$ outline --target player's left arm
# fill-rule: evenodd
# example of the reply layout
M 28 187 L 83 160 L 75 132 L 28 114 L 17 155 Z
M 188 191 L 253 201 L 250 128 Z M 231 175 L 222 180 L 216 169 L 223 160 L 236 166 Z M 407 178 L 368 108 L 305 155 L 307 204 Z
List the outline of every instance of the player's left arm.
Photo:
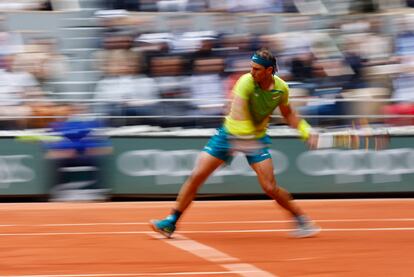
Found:
M 285 104 L 280 104 L 279 107 L 280 111 L 286 122 L 290 127 L 297 129 L 299 124 L 300 118 L 295 111 L 294 111 L 289 103 Z
M 289 103 L 283 103 L 279 105 L 279 108 L 282 115 L 290 127 L 297 129 L 302 139 L 306 141 L 308 145 L 312 149 L 316 147 L 318 138 L 317 134 L 307 122 L 297 114 L 295 110 L 293 109 Z

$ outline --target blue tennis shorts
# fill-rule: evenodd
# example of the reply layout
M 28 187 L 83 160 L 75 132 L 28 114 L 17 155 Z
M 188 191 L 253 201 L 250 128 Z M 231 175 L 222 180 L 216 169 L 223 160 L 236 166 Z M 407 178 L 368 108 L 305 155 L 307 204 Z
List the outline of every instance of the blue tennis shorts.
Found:
M 230 163 L 233 157 L 234 152 L 240 152 L 244 153 L 246 157 L 249 164 L 253 164 L 271 158 L 271 155 L 268 147 L 271 143 L 270 137 L 267 135 L 261 138 L 248 140 L 242 139 L 236 139 L 230 134 L 222 127 L 216 130 L 216 134 L 212 136 L 206 145 L 203 149 L 203 151 L 208 153 L 213 156 L 226 162 L 226 163 Z M 253 147 L 249 147 L 249 145 L 253 145 Z M 246 147 L 242 146 L 246 144 Z

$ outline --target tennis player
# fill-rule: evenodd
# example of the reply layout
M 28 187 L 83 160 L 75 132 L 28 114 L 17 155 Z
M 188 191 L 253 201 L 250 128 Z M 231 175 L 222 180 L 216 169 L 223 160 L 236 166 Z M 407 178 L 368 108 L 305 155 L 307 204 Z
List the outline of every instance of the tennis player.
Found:
M 310 125 L 293 111 L 289 103 L 289 91 L 288 86 L 282 79 L 275 75 L 277 71 L 276 59 L 268 49 L 259 49 L 251 58 L 251 71 L 241 76 L 233 88 L 233 96 L 229 113 L 225 118 L 224 124 L 208 142 L 199 156 L 195 168 L 180 190 L 175 206 L 170 215 L 161 220 L 150 220 L 152 229 L 170 238 L 175 230 L 177 222 L 194 199 L 198 190 L 205 181 L 215 170 L 226 162 L 230 161 L 235 151 L 243 152 L 252 168 L 256 173 L 260 184 L 265 193 L 273 199 L 292 216 L 295 223 L 295 228 L 291 235 L 295 237 L 308 237 L 316 235 L 321 229 L 310 221 L 310 220 L 293 200 L 289 192 L 278 185 L 275 178 L 272 159 L 268 147 L 270 139 L 266 134 L 269 119 L 275 108 L 279 107 L 281 113 L 289 125 L 298 130 L 303 140 L 305 140 L 311 148 L 315 147 L 317 136 L 311 129 Z

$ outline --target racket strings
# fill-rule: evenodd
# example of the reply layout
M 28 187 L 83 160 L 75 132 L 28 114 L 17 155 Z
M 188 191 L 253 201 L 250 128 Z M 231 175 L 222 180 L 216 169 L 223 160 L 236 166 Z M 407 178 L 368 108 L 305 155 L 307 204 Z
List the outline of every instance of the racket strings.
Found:
M 328 133 L 322 134 L 322 138 L 319 139 L 326 141 L 325 143 L 321 143 L 321 148 L 327 148 L 331 147 L 347 149 L 363 149 L 367 151 L 370 150 L 379 150 L 387 148 L 389 144 L 389 138 L 388 131 L 383 131 L 373 128 L 369 125 L 367 120 L 362 119 L 356 122 L 354 120 L 350 129 L 334 132 L 330 134 Z M 332 138 L 331 140 L 327 139 L 330 135 Z

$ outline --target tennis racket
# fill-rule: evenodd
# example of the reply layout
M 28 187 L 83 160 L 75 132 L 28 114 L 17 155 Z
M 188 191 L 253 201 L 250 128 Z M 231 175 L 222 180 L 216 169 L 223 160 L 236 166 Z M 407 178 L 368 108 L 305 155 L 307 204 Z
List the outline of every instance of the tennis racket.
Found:
M 357 122 L 353 122 L 352 127 L 343 129 L 332 130 L 324 132 L 319 133 L 317 140 L 316 149 L 332 148 L 336 148 L 353 149 L 380 150 L 388 147 L 389 141 L 389 134 L 387 128 L 372 128 L 366 120 L 361 120 Z

